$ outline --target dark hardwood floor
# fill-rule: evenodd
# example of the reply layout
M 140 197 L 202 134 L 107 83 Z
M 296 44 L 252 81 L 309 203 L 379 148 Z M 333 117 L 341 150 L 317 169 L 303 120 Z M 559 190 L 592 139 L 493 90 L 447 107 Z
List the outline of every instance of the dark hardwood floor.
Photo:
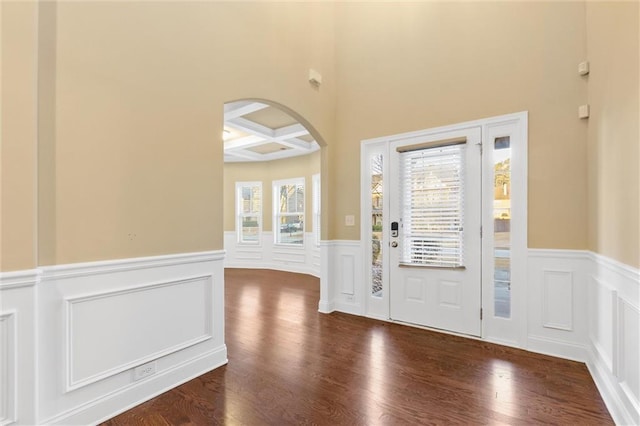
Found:
M 108 421 L 105 425 L 205 425 L 216 424 L 249 425 L 290 425 L 307 424 L 330 425 L 475 424 L 614 424 L 584 364 L 449 335 L 338 313 L 318 314 L 319 281 L 311 276 L 273 271 L 231 269 L 226 271 L 226 335 L 229 363 L 151 400 Z

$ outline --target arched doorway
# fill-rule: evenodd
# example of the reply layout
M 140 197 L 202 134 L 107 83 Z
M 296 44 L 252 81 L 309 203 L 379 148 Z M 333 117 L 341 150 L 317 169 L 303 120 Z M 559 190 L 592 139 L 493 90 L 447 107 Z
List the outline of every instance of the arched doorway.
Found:
M 320 278 L 322 269 L 321 239 L 322 220 L 321 193 L 322 148 L 326 143 L 310 123 L 294 111 L 278 103 L 261 99 L 244 99 L 224 103 L 224 245 L 226 253 L 225 267 L 274 269 L 309 274 Z

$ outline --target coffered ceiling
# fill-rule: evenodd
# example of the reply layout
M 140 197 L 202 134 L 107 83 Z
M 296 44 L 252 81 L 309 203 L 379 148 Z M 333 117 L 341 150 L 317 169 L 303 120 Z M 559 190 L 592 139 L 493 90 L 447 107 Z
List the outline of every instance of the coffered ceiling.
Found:
M 263 103 L 247 101 L 240 101 L 225 104 L 224 111 L 224 162 L 268 161 L 309 154 L 319 149 L 319 146 L 306 128 L 291 116 L 277 108 Z

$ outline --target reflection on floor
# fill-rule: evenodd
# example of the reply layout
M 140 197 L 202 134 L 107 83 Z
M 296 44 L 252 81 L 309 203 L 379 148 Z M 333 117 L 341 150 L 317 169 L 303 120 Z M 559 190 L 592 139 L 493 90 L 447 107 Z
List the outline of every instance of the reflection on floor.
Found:
M 565 424 L 613 424 L 611 419 L 586 368 L 583 364 L 445 334 L 338 313 L 318 314 L 319 280 L 311 276 L 274 271 L 234 269 L 226 271 L 226 336 L 229 364 L 190 381 L 108 421 L 106 425 L 210 425 L 214 424 L 287 425 L 309 424 L 326 425 L 431 424 L 523 424 L 542 423 Z

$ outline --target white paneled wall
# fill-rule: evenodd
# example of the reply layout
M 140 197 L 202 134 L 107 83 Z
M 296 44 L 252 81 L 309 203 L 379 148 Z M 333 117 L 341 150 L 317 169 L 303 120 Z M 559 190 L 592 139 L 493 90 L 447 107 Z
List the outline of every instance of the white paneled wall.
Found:
M 365 316 L 367 299 L 362 247 L 360 241 L 323 241 L 317 247 L 310 232 L 303 248 L 273 246 L 271 233 L 265 233 L 260 246 L 240 246 L 235 243 L 235 233 L 226 233 L 225 240 L 228 258 L 225 262 L 223 251 L 47 267 L 36 270 L 0 274 L 0 424 L 87 424 L 101 421 L 207 371 L 226 363 L 226 348 L 224 344 L 224 279 L 223 266 L 278 269 L 320 276 L 321 292 L 319 310 L 326 313 L 336 311 Z M 615 421 L 620 424 L 640 424 L 640 274 L 638 270 L 586 251 L 530 249 L 528 256 L 525 349 L 576 360 L 586 363 Z M 153 374 L 140 378 L 134 373 L 139 366 L 149 366 Z
M 0 424 L 88 424 L 97 423 L 227 362 L 226 347 L 224 343 L 224 293 L 223 252 L 206 252 L 45 267 L 33 272 L 0 275 L 0 338 L 2 342 L 0 358 Z M 140 366 L 146 366 L 146 375 L 135 374 Z
M 527 349 L 538 352 L 580 361 L 586 361 L 587 312 L 587 273 L 589 262 L 589 254 L 583 251 L 530 249 L 528 258 L 527 307 Z
M 273 232 L 262 232 L 259 244 L 238 244 L 235 231 L 227 231 L 224 235 L 224 243 L 226 254 L 224 266 L 230 268 L 249 268 L 281 270 L 291 272 L 308 274 L 319 277 L 321 272 L 321 248 L 315 241 L 314 234 L 308 232 L 304 234 L 304 243 L 301 247 L 274 244 Z
M 619 424 L 640 424 L 640 274 L 638 270 L 587 251 L 529 249 L 527 263 L 526 322 L 522 328 L 525 332 L 523 349 L 586 363 L 615 421 Z M 358 315 L 365 315 L 367 301 L 363 252 L 360 241 L 330 241 L 322 243 L 323 257 L 328 262 L 322 267 L 321 287 L 324 292 L 319 305 L 321 312 L 338 311 Z
M 602 256 L 592 254 L 589 271 L 588 290 L 588 302 L 589 324 L 588 347 L 589 354 L 587 364 L 611 413 L 618 424 L 640 424 L 640 273 L 637 269 L 624 265 Z
M 34 270 L 9 273 L 0 273 L 0 425 L 5 425 L 17 423 L 26 424 L 35 424 L 37 420 L 36 391 L 36 331 L 35 326 L 36 316 L 36 288 L 39 278 L 39 271 Z
M 358 315 L 365 315 L 365 281 L 363 273 L 362 247 L 359 241 L 334 240 L 326 243 L 328 250 L 328 272 L 327 276 L 328 282 L 328 289 L 329 305 L 334 307 L 337 311 Z

